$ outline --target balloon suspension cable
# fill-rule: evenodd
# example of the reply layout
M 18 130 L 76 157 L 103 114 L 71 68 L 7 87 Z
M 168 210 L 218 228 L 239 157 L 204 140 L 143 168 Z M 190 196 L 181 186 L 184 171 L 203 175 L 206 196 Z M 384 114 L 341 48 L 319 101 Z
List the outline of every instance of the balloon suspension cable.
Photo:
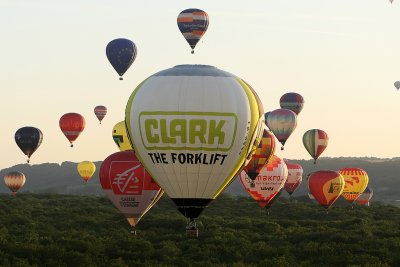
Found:
M 132 235 L 136 235 L 136 230 L 135 226 L 131 226 L 131 228 L 130 232 Z
M 119 80 L 123 80 L 123 78 L 121 77 L 119 77 Z

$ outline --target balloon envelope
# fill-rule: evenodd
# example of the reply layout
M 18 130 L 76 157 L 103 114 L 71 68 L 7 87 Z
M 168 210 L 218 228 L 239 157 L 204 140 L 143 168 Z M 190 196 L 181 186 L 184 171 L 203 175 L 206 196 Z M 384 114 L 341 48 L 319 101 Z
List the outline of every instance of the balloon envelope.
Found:
M 100 123 L 101 123 L 101 122 L 106 115 L 107 113 L 107 108 L 104 106 L 99 105 L 94 108 L 94 112 Z
M 112 132 L 112 136 L 114 141 L 118 147 L 120 151 L 132 150 L 132 147 L 129 141 L 127 134 L 125 125 L 125 121 L 121 121 L 114 126 Z
M 123 74 L 127 71 L 134 61 L 136 57 L 137 53 L 137 49 L 135 43 L 130 40 L 122 38 L 118 38 L 113 40 L 109 42 L 106 48 L 106 54 L 109 61 L 115 70 L 119 75 L 121 81 Z
M 192 49 L 193 54 L 194 49 L 201 38 L 205 33 L 208 27 L 209 21 L 208 15 L 205 11 L 198 9 L 194 8 L 190 8 L 182 11 L 178 16 L 177 19 L 178 28 Z
M 273 133 L 282 145 L 282 150 L 287 140 L 297 126 L 297 115 L 293 111 L 286 109 L 278 109 L 273 111 L 268 115 L 266 123 L 268 127 Z
M 229 73 L 211 66 L 199 65 L 181 65 L 157 73 L 151 76 L 138 86 L 132 94 L 128 102 L 126 110 L 126 126 L 134 148 L 144 166 L 177 206 L 179 211 L 188 218 L 192 219 L 197 218 L 205 207 L 223 191 L 237 173 L 251 157 L 257 146 L 262 134 L 262 118 L 264 114 L 261 103 L 253 89 L 241 79 Z
M 268 161 L 273 155 L 275 150 L 275 139 L 272 133 L 268 129 L 264 129 L 262 137 L 260 142 L 256 150 L 251 159 L 243 169 L 250 178 L 250 179 L 254 180 L 259 173 L 261 169 Z
M 365 205 L 369 206 L 369 202 L 373 195 L 373 190 L 368 186 L 367 186 L 363 193 L 356 199 L 356 202 L 361 205 Z
M 294 163 L 290 163 L 287 161 L 285 161 L 288 171 L 288 177 L 284 186 L 284 189 L 290 194 L 288 195 L 292 195 L 297 188 L 298 188 L 302 181 L 303 169 L 301 165 L 299 164 Z
M 16 195 L 17 191 L 23 187 L 26 181 L 26 178 L 24 174 L 20 172 L 16 171 L 14 171 L 7 173 L 4 177 L 4 181 L 6 185 L 11 191 L 14 196 Z
M 292 111 L 298 115 L 301 111 L 303 109 L 304 103 L 304 99 L 301 95 L 297 93 L 291 92 L 292 93 L 287 93 L 281 96 L 280 101 L 280 107 L 284 109 L 288 109 Z
M 303 138 L 303 145 L 314 160 L 315 164 L 318 157 L 319 157 L 326 148 L 328 144 L 329 138 L 326 132 L 323 131 L 318 129 L 311 129 L 304 133 Z
M 252 186 L 253 181 L 246 173 L 245 171 L 242 171 L 239 176 L 242 184 L 245 189 L 250 196 L 263 208 L 267 206 L 281 190 L 284 186 L 288 175 L 288 171 L 286 165 L 283 160 L 278 157 L 273 155 L 269 161 L 262 168 L 259 174 L 254 181 L 254 186 Z
M 71 148 L 73 145 L 73 143 L 85 128 L 85 120 L 83 116 L 77 113 L 67 113 L 62 116 L 59 121 L 59 125 L 61 130 L 64 134 L 71 144 Z
M 31 156 L 37 149 L 41 144 L 43 139 L 43 135 L 40 129 L 33 127 L 23 127 L 19 129 L 18 129 L 15 134 L 15 141 L 18 146 L 22 151 L 24 154 L 28 156 L 28 158 L 27 162 L 29 163 L 29 160 Z
M 77 170 L 79 174 L 85 182 L 88 182 L 92 177 L 96 170 L 96 167 L 94 163 L 90 161 L 81 161 L 77 166 Z
M 136 156 L 134 152 L 132 150 L 128 151 L 123 151 L 115 153 L 106 158 L 101 165 L 99 175 L 101 185 L 107 196 L 118 209 L 127 219 L 131 226 L 135 227 L 138 222 L 142 217 L 158 200 L 161 196 L 163 192 L 145 169 Z
M 344 179 L 339 172 L 335 171 L 327 170 L 321 170 L 312 173 L 308 179 L 308 184 L 310 192 L 312 195 L 318 202 L 321 205 L 327 210 L 339 197 L 342 193 L 344 188 Z
M 362 169 L 358 168 L 342 168 L 339 172 L 343 177 L 345 181 L 345 186 L 342 195 L 351 205 L 362 193 L 366 188 L 368 184 L 369 180 L 368 174 Z

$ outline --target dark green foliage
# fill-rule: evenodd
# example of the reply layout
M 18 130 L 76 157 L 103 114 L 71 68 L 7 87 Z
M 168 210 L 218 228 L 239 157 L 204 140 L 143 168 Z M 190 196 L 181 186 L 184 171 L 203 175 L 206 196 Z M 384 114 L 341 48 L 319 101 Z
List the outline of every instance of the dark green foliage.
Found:
M 185 232 L 186 219 L 176 210 L 172 201 L 165 197 L 140 221 L 137 228 L 138 234 L 132 236 L 127 222 L 106 198 L 91 196 L 39 195 L 21 194 L 16 197 L 0 194 L 0 266 L 176 266 L 355 266 L 400 266 L 400 209 L 392 206 L 377 204 L 367 207 L 356 206 L 353 210 L 346 206 L 332 207 L 327 215 L 323 208 L 315 204 L 285 200 L 279 200 L 269 209 L 270 215 L 249 198 L 224 195 L 214 201 L 198 220 L 200 235 L 198 239 L 186 239 Z

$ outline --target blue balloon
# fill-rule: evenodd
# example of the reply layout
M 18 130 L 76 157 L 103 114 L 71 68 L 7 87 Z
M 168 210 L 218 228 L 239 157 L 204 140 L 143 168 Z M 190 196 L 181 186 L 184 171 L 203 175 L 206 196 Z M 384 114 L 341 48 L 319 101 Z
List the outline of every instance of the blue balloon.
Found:
M 113 67 L 119 75 L 121 80 L 123 79 L 122 77 L 126 71 L 127 71 L 134 61 L 136 57 L 137 51 L 136 45 L 130 40 L 121 38 L 110 41 L 106 48 L 106 54 L 109 61 Z

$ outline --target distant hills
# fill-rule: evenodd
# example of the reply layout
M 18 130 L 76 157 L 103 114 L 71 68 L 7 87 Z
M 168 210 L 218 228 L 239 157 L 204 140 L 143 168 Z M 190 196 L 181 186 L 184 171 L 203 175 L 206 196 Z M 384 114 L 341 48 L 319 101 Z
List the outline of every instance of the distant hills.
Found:
M 308 173 L 319 170 L 325 169 L 338 170 L 344 167 L 358 167 L 363 169 L 368 173 L 370 180 L 370 185 L 374 192 L 373 200 L 395 205 L 400 205 L 400 158 L 385 159 L 375 158 L 366 158 L 341 157 L 339 158 L 320 158 L 315 166 L 312 160 L 292 160 L 290 161 L 299 164 L 304 168 L 303 182 L 299 188 L 294 194 L 294 196 L 301 196 L 307 194 L 306 178 Z M 23 164 L 4 169 L 0 171 L 0 176 L 3 177 L 8 171 L 21 171 L 26 175 L 27 181 L 21 192 L 66 194 L 77 195 L 104 195 L 99 182 L 98 171 L 102 162 L 95 162 L 97 170 L 92 179 L 85 185 L 76 170 L 77 163 L 69 162 L 64 162 L 61 164 L 49 163 L 34 165 Z M 225 193 L 235 195 L 247 195 L 237 178 L 231 184 L 225 191 Z M 5 193 L 10 192 L 2 182 L 0 188 L 0 192 Z M 285 192 L 282 196 L 288 196 Z

